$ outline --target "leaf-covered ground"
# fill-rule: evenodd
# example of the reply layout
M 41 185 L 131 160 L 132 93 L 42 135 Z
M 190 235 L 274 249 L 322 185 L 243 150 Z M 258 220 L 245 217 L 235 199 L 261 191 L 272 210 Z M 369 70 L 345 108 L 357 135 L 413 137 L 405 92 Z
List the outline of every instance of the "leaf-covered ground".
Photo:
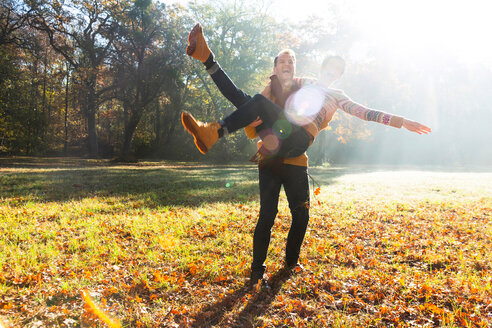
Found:
M 0 164 L 0 326 L 23 327 L 70 327 L 105 326 L 101 313 L 127 327 L 489 327 L 492 321 L 492 209 L 492 173 L 425 170 L 389 170 L 361 168 L 311 168 L 310 173 L 320 186 L 320 194 L 312 194 L 311 219 L 302 251 L 304 271 L 288 274 L 283 268 L 284 246 L 290 223 L 290 215 L 283 192 L 267 261 L 269 280 L 273 288 L 269 291 L 245 289 L 251 258 L 252 236 L 258 214 L 257 172 L 255 166 L 222 166 L 160 162 L 151 162 L 128 166 L 115 166 L 103 161 L 68 159 L 1 158 Z M 87 304 L 92 301 L 97 310 Z

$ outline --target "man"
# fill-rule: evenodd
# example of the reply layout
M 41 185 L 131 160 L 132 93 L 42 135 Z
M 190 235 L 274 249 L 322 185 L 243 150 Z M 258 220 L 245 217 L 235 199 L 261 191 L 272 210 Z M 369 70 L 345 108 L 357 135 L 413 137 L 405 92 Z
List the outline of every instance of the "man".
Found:
M 271 229 L 278 211 L 278 203 L 281 186 L 283 186 L 287 197 L 292 216 L 292 221 L 287 240 L 285 264 L 287 269 L 302 268 L 298 262 L 301 247 L 309 219 L 309 190 L 307 170 L 307 157 L 304 152 L 300 156 L 273 161 L 267 165 L 260 161 L 259 170 L 260 202 L 260 212 L 253 239 L 253 258 L 251 266 L 250 286 L 255 286 L 260 279 L 263 287 L 269 288 L 264 276 L 266 267 L 265 262 L 271 235 Z M 186 50 L 187 54 L 201 61 L 222 93 L 234 106 L 239 107 L 252 98 L 236 87 L 216 62 L 204 38 L 201 26 L 197 24 L 190 33 L 188 38 L 189 44 Z M 284 50 L 274 59 L 274 74 L 271 78 L 272 82 L 263 90 L 262 95 L 282 106 L 289 94 L 299 89 L 301 80 L 295 78 L 296 63 L 294 53 L 289 50 Z M 249 134 L 254 134 L 255 127 L 264 123 L 257 119 L 249 128 Z M 202 151 L 199 146 L 197 142 L 197 147 Z
M 251 126 L 246 130 L 249 137 L 261 136 L 259 151 L 261 157 L 272 157 L 276 159 L 267 165 L 259 165 L 260 191 L 260 216 L 255 230 L 253 250 L 252 281 L 256 281 L 263 275 L 265 268 L 264 264 L 270 239 L 271 231 L 277 211 L 280 188 L 283 184 L 286 193 L 293 219 L 286 246 L 286 266 L 292 268 L 299 265 L 297 261 L 309 218 L 309 193 L 307 175 L 307 157 L 305 152 L 319 132 L 327 127 L 335 112 L 340 109 L 363 120 L 372 121 L 398 128 L 402 127 L 419 134 L 430 133 L 431 129 L 419 123 L 391 114 L 371 109 L 354 102 L 340 90 L 330 89 L 331 85 L 344 73 L 345 62 L 340 56 L 327 56 L 321 65 L 320 78 L 305 99 L 301 96 L 309 88 L 299 89 L 306 84 L 314 84 L 313 80 L 295 79 L 295 57 L 292 51 L 282 51 L 274 62 L 274 74 L 271 78 L 271 82 L 260 95 L 244 97 L 238 109 L 219 123 L 204 123 L 196 121 L 191 114 L 183 113 L 182 118 L 183 125 L 194 138 L 197 146 L 202 153 L 206 153 L 220 137 L 253 123 L 255 130 Z M 285 105 L 287 100 L 287 111 L 280 109 Z M 310 106 L 318 100 L 318 106 Z M 302 100 L 296 105 L 298 96 Z M 290 133 L 282 133 L 287 129 Z M 209 58 L 214 58 L 210 53 Z

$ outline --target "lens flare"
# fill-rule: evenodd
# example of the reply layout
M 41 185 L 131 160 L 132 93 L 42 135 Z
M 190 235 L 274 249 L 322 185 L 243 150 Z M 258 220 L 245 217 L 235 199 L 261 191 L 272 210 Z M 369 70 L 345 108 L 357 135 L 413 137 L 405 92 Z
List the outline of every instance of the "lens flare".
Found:
M 263 144 L 264 148 L 268 150 L 271 153 L 275 153 L 278 149 L 280 145 L 280 141 L 278 137 L 271 133 L 267 135 L 261 140 L 263 140 Z
M 313 121 L 316 116 L 321 109 L 323 105 L 325 97 L 325 93 L 322 88 L 309 85 L 302 88 L 288 98 L 285 107 L 286 116 L 291 123 L 301 126 L 308 124 Z
M 287 139 L 290 135 L 292 131 L 292 124 L 287 120 L 282 119 L 277 121 L 273 124 L 273 132 L 278 138 L 283 139 Z

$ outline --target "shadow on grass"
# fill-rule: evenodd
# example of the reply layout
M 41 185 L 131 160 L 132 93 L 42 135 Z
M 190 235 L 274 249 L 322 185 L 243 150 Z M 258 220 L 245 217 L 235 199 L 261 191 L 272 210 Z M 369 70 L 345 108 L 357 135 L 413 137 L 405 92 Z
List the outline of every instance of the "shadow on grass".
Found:
M 0 195 L 4 198 L 19 198 L 59 202 L 95 197 L 123 197 L 131 201 L 137 201 L 150 208 L 161 206 L 199 206 L 205 203 L 228 202 L 248 202 L 257 200 L 259 192 L 257 168 L 253 165 L 222 165 L 191 163 L 161 162 L 143 163 L 131 165 L 111 165 L 110 161 L 76 159 L 0 158 L 0 169 L 4 169 L 0 177 Z M 315 177 L 321 184 L 329 184 L 333 178 L 344 173 L 344 170 L 324 172 L 321 178 Z
M 291 273 L 284 269 L 280 269 L 269 279 L 269 283 L 272 288 L 269 291 L 261 290 L 257 292 L 249 291 L 246 286 L 238 290 L 216 303 L 210 304 L 202 309 L 199 313 L 194 315 L 194 320 L 191 327 L 212 327 L 218 325 L 224 320 L 228 320 L 227 327 L 253 327 L 255 318 L 260 316 L 268 310 L 285 282 L 291 277 Z M 225 317 L 227 313 L 244 302 L 244 297 L 251 292 L 254 294 L 252 296 L 244 307 L 234 318 L 226 319 Z

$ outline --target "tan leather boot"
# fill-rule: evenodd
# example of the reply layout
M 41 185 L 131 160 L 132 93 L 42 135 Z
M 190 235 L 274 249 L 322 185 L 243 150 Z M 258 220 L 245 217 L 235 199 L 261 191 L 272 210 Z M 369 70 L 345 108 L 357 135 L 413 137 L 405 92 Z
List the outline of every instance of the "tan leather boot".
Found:
M 183 112 L 181 116 L 182 123 L 186 130 L 194 137 L 194 141 L 196 146 L 202 154 L 205 154 L 217 141 L 219 137 L 218 135 L 218 131 L 221 127 L 219 123 L 215 122 L 210 123 L 197 121 L 191 114 L 187 112 Z
M 198 22 L 190 32 L 188 38 L 188 45 L 186 49 L 186 53 L 190 56 L 194 58 L 199 60 L 204 63 L 207 60 L 211 53 L 211 51 L 208 46 L 205 39 L 204 39 L 202 27 Z

